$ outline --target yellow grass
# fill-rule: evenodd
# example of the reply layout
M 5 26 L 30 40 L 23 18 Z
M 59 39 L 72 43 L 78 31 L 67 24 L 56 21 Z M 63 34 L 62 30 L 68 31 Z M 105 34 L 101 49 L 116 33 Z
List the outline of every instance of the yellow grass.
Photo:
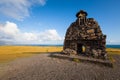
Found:
M 0 46 L 0 63 L 4 63 L 9 61 L 14 60 L 18 58 L 24 57 L 28 57 L 33 55 L 42 53 L 47 52 L 61 52 L 62 51 L 62 47 L 57 47 L 53 46 L 55 47 L 51 46 L 46 47 L 42 46 Z M 120 49 L 116 49 L 108 48 L 105 50 L 109 53 L 107 54 L 120 54 Z
M 109 53 L 107 54 L 116 54 L 120 55 L 120 49 L 108 48 L 105 50 Z
M 24 57 L 28 57 L 33 55 L 42 53 L 47 52 L 58 52 L 62 51 L 62 47 L 56 47 L 50 46 L 52 47 L 48 46 L 50 47 L 35 46 L 0 46 L 0 63 L 2 63 L 6 62 L 19 58 Z

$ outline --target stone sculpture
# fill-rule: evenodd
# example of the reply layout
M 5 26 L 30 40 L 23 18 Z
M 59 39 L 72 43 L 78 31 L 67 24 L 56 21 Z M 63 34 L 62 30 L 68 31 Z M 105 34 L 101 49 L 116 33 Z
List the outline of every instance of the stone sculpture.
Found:
M 103 34 L 98 23 L 97 22 L 94 18 L 87 18 L 87 14 L 88 16 L 87 12 L 86 12 L 82 10 L 80 10 L 76 15 L 77 18 L 75 22 L 73 22 L 67 30 L 65 37 L 63 51 L 64 53 L 67 49 L 67 53 L 68 53 L 68 49 L 72 49 L 70 50 L 71 53 L 71 50 L 75 51 L 73 52 L 79 54 L 83 54 L 91 56 L 98 58 L 105 58 L 107 54 L 105 50 L 106 48 L 106 35 Z M 82 49 L 84 48 L 85 50 Z

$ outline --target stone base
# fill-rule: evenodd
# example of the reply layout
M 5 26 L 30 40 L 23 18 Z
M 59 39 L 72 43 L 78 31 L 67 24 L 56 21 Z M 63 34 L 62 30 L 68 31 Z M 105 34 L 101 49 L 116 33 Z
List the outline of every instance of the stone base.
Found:
M 62 59 L 73 61 L 78 62 L 87 62 L 97 64 L 106 66 L 111 67 L 113 67 L 113 62 L 108 59 L 106 60 L 101 59 L 97 59 L 90 57 L 88 57 L 80 55 L 66 55 L 62 53 L 53 53 L 49 56 L 52 57 Z

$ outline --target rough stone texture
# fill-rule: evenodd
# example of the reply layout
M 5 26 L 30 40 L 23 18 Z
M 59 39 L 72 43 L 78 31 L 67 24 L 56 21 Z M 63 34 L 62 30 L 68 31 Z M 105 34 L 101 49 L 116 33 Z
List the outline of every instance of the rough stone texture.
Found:
M 75 54 L 76 56 L 77 52 L 76 51 L 68 48 L 67 48 L 62 52 L 68 55 L 73 54 Z
M 106 56 L 105 57 L 106 53 L 105 49 L 106 47 L 106 35 L 103 34 L 101 30 L 99 25 L 98 25 L 97 21 L 94 20 L 94 18 L 87 18 L 86 15 L 87 17 L 87 12 L 86 12 L 82 10 L 80 11 L 76 14 L 77 20 L 71 24 L 69 28 L 67 30 L 64 42 L 64 51 L 67 48 L 74 50 L 78 53 L 78 54 L 83 53 L 87 55 L 94 56 L 100 58 L 105 58 Z M 85 51 L 83 51 L 83 46 L 85 49 Z

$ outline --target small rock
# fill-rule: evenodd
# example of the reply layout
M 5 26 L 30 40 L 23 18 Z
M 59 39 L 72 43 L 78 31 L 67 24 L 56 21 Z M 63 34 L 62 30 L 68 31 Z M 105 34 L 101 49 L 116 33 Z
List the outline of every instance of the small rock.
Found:
M 68 49 L 63 50 L 63 53 L 68 55 L 73 54 L 75 54 L 76 56 L 77 52 L 75 50 L 67 48 Z

